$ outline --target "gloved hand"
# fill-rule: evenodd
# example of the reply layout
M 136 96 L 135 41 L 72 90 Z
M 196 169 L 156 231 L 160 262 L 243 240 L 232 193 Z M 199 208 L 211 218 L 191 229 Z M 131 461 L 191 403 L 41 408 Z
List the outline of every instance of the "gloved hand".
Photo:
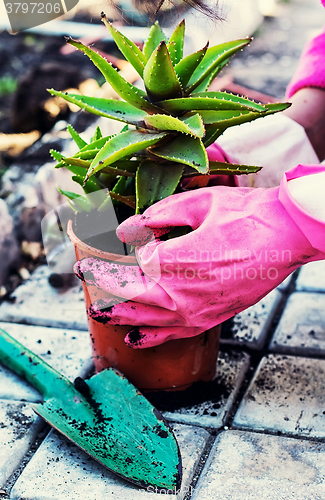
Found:
M 132 348 L 151 347 L 171 339 L 194 336 L 224 321 L 257 302 L 280 283 L 291 273 L 304 263 L 325 258 L 325 221 L 314 218 L 303 210 L 293 198 L 288 188 L 289 180 L 325 171 L 325 166 L 300 166 L 284 174 L 280 187 L 268 189 L 234 188 L 220 186 L 174 195 L 152 206 L 141 215 L 133 216 L 120 225 L 117 231 L 118 237 L 127 243 L 136 244 L 136 253 L 139 266 L 130 268 L 92 258 L 82 260 L 76 263 L 75 273 L 88 284 L 97 286 L 112 293 L 117 299 L 103 299 L 91 306 L 90 315 L 99 321 L 134 326 L 124 340 Z M 192 231 L 183 236 L 164 241 L 159 238 L 175 226 L 190 226 Z
M 293 96 L 299 89 L 306 87 L 310 87 L 325 88 L 325 30 L 319 35 L 312 39 L 306 46 L 300 58 L 298 66 L 296 71 L 286 90 L 286 97 L 289 98 Z M 324 0 L 322 3 L 325 5 Z

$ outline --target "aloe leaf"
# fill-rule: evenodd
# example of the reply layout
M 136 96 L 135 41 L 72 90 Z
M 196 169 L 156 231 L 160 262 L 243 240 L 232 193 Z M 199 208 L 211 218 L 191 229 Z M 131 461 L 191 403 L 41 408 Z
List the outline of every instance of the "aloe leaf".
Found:
M 54 159 L 59 162 L 61 162 L 61 161 L 63 157 L 63 155 L 59 152 L 53 149 L 52 149 L 49 151 L 53 159 Z
M 268 115 L 283 111 L 289 108 L 292 104 L 288 102 L 283 102 L 285 103 L 271 103 L 265 104 L 266 110 L 265 116 L 266 115 Z
M 206 52 L 208 47 L 208 42 L 207 45 L 198 51 L 187 56 L 183 59 L 175 66 L 175 71 L 178 77 L 183 88 L 186 86 L 193 73 L 201 61 L 204 56 Z
M 205 147 L 206 148 L 217 140 L 223 133 L 225 129 L 223 128 L 219 128 L 215 126 L 206 125 L 205 127 L 206 131 L 205 138 L 204 136 L 203 143 Z
M 240 104 L 246 107 L 246 109 L 250 109 L 254 111 L 259 111 L 264 112 L 267 108 L 265 105 L 259 104 L 244 97 L 238 96 L 227 92 L 217 91 L 209 91 L 200 93 L 195 93 L 190 97 L 196 98 L 203 97 L 220 99 L 232 104 Z M 238 109 L 236 108 L 226 108 L 229 109 Z M 204 108 L 207 109 L 209 108 Z
M 183 19 L 177 26 L 174 31 L 169 40 L 169 44 L 174 44 L 174 57 L 173 64 L 176 64 L 180 62 L 183 57 L 184 35 L 185 37 L 185 20 Z
M 69 93 L 55 91 L 51 89 L 49 92 L 53 95 L 59 96 L 67 101 L 77 105 L 82 109 L 96 115 L 135 125 L 139 124 L 145 115 L 143 111 L 138 109 L 133 105 L 123 101 L 119 101 L 115 99 L 107 99 L 81 95 L 77 94 L 67 94 Z
M 163 40 L 166 41 L 167 39 L 160 26 L 158 22 L 157 20 L 154 25 L 153 24 L 150 30 L 146 41 L 145 42 L 143 48 L 143 53 L 147 59 L 148 60 L 152 54 L 153 52 L 157 47 Z
M 91 164 L 87 173 L 87 179 L 95 173 L 110 165 L 116 161 L 155 144 L 161 139 L 167 135 L 166 133 L 154 134 L 145 134 L 138 131 L 132 130 L 117 135 L 110 140 L 105 145 L 96 156 Z
M 148 112 L 159 112 L 159 109 L 151 103 L 148 102 L 144 97 L 145 93 L 128 82 L 113 68 L 111 64 L 107 62 L 104 58 L 90 48 L 79 42 L 70 38 L 68 41 L 69 44 L 74 46 L 86 54 L 91 59 L 94 64 L 101 72 L 107 81 L 122 99 L 138 108 Z
M 87 142 L 82 139 L 81 137 L 69 123 L 67 126 L 67 129 L 71 136 L 74 141 L 79 148 L 82 148 L 87 145 Z
M 197 120 L 187 120 L 189 119 L 183 121 L 177 118 L 171 116 L 165 115 L 148 115 L 145 119 L 145 124 L 150 127 L 153 127 L 161 131 L 175 131 L 196 136 L 198 136 L 197 132 L 202 134 L 202 127 L 200 128 Z M 190 126 L 193 121 L 193 127 Z M 203 130 L 204 133 L 204 127 Z M 202 137 L 202 135 L 199 136 Z
M 117 134 L 113 134 L 113 135 L 103 137 L 91 143 L 79 150 L 80 151 L 73 156 L 78 156 L 86 152 L 87 151 L 92 151 L 97 149 L 97 152 L 111 139 Z
M 163 40 L 154 51 L 150 57 L 144 70 L 143 77 L 144 82 L 149 99 L 153 101 L 153 102 L 165 99 L 179 97 L 183 95 L 181 85 L 176 74 L 167 48 L 166 44 Z
M 242 39 L 228 42 L 209 48 L 197 69 L 194 72 L 190 80 L 186 89 L 186 93 L 189 94 L 193 92 L 201 83 L 204 80 L 220 65 L 227 59 L 246 46 L 251 42 L 251 39 Z
M 203 121 L 200 115 L 200 114 L 197 113 L 187 117 L 181 117 L 181 120 L 189 127 L 192 132 L 192 136 L 193 135 L 197 137 L 203 138 L 205 134 L 205 130 Z
M 184 166 L 180 164 L 172 164 L 168 165 L 164 164 L 158 164 L 150 160 L 145 160 L 138 168 L 136 176 L 136 213 L 142 213 L 148 207 L 174 193 L 182 176 Z
M 206 134 L 203 142 L 206 148 L 210 145 L 223 133 L 225 129 L 242 123 L 249 122 L 264 116 L 273 114 L 284 110 L 291 106 L 291 103 L 272 103 L 265 106 L 266 111 L 262 114 L 258 112 L 254 112 L 245 110 L 241 111 L 230 110 L 212 111 L 201 111 L 199 112 L 205 124 Z
M 173 41 L 172 43 L 168 42 L 166 46 L 173 66 L 176 64 L 175 43 L 174 45 Z
M 120 177 L 111 191 L 112 192 L 122 195 L 123 195 L 125 189 L 126 181 L 125 177 Z
M 95 157 L 99 150 L 100 149 L 92 149 L 90 150 L 80 151 L 75 154 L 72 158 L 77 158 L 85 160 L 91 160 Z
M 83 160 L 79 158 L 71 157 L 64 157 L 62 160 L 65 164 L 77 166 L 87 169 L 90 167 L 91 163 L 91 161 Z
M 79 166 L 73 165 L 65 165 L 65 169 L 66 168 L 76 176 L 84 178 L 82 179 L 84 180 L 86 173 L 86 172 L 85 168 Z
M 96 206 L 98 206 L 98 203 L 100 204 L 104 201 L 105 195 L 102 190 L 103 186 L 98 183 L 97 179 L 89 179 L 85 184 L 84 181 L 84 176 L 80 176 L 76 175 L 71 177 L 73 178 L 72 179 L 80 185 L 83 189 L 86 194 L 97 192 L 98 194 L 96 197 Z M 98 202 L 99 199 L 101 199 L 102 200 Z
M 110 32 L 117 46 L 128 62 L 131 64 L 142 78 L 144 67 L 147 63 L 147 59 L 138 46 L 117 30 L 112 24 L 108 22 L 106 16 L 102 16 L 102 20 Z
M 91 143 L 95 142 L 99 139 L 102 138 L 102 134 L 101 130 L 99 126 L 97 126 L 95 131 L 94 135 L 91 140 Z
M 70 200 L 71 200 L 70 205 L 74 211 L 83 211 L 90 212 L 93 208 L 91 204 L 87 198 L 83 196 L 75 194 L 75 193 L 58 188 L 59 192 Z
M 129 206 L 134 209 L 136 208 L 136 198 L 133 194 L 133 196 L 123 196 L 119 194 L 112 191 L 109 192 L 109 193 L 112 200 L 115 200 L 123 203 Z M 103 210 L 103 206 L 99 207 Z
M 248 122 L 265 115 L 267 113 L 254 112 L 245 110 L 241 111 L 235 110 L 223 110 L 217 111 L 205 110 L 201 110 L 200 113 L 201 116 L 205 125 L 212 124 L 221 128 L 226 128 L 243 123 Z
M 150 148 L 150 151 L 155 155 L 170 161 L 184 164 L 193 168 L 203 175 L 209 173 L 209 164 L 207 154 L 204 146 L 200 138 L 182 135 L 180 135 L 163 147 Z
M 171 99 L 161 101 L 159 104 L 163 109 L 174 114 L 181 113 L 185 111 L 202 110 L 230 109 L 235 110 L 248 110 L 265 112 L 267 108 L 247 99 L 223 92 L 203 92 L 205 93 L 194 94 L 190 97 Z
M 253 166 L 249 165 L 233 164 L 220 162 L 210 161 L 210 175 L 223 175 L 227 174 L 232 175 L 239 175 L 246 174 L 255 173 L 261 170 L 263 168 L 260 166 Z
M 124 170 L 111 165 L 104 167 L 103 171 L 106 173 L 115 175 L 116 176 L 131 177 L 135 177 L 135 173 L 125 169 Z
M 230 58 L 228 58 L 221 64 L 217 66 L 217 68 L 200 83 L 196 88 L 196 92 L 206 92 L 215 78 L 228 63 Z

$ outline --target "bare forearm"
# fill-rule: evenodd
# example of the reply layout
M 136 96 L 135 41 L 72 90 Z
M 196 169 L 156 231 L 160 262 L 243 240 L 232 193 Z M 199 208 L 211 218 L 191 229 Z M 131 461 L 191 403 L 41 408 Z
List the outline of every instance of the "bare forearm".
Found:
M 295 93 L 290 99 L 293 105 L 284 112 L 286 115 L 298 123 L 303 126 L 310 141 L 320 161 L 325 160 L 325 90 L 323 89 L 309 87 L 311 88 L 303 88 Z

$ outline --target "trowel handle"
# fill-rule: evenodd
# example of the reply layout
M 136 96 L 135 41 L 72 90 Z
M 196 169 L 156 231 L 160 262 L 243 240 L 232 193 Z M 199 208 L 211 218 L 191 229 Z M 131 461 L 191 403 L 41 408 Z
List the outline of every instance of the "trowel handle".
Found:
M 4 330 L 0 329 L 0 362 L 18 375 L 22 376 L 36 388 L 44 397 L 52 395 L 54 392 L 62 390 L 68 381 L 58 372 L 39 357 L 13 338 Z

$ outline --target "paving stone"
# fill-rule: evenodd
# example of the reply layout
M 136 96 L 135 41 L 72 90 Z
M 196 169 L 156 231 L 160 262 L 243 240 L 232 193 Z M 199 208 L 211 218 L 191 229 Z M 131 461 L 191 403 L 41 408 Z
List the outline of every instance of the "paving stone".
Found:
M 301 292 L 296 292 L 291 295 L 287 303 L 283 314 L 270 344 L 270 350 L 274 352 L 303 355 L 307 356 L 312 355 L 325 355 L 325 294 L 321 294 Z
M 262 434 L 237 431 L 229 431 L 220 433 L 212 448 L 209 458 L 193 493 L 191 500 L 213 499 L 220 500 L 319 500 L 324 499 L 325 483 L 325 444 L 321 443 Z
M 47 266 L 40 266 L 33 274 L 31 278 L 15 290 L 14 295 L 15 299 L 14 303 L 4 302 L 0 307 L 0 321 L 31 324 L 61 328 L 67 328 L 79 330 L 87 330 L 87 324 L 86 313 L 81 286 L 80 284 L 69 289 L 56 289 L 50 286 L 48 282 L 48 277 L 51 271 Z
M 249 367 L 249 356 L 245 353 L 228 353 L 220 352 L 217 367 L 217 376 L 214 384 L 210 383 L 206 389 L 202 387 L 202 391 L 208 390 L 209 394 L 206 396 L 203 392 L 203 397 L 208 397 L 204 402 L 185 406 L 173 411 L 167 411 L 163 413 L 167 419 L 184 423 L 215 428 L 220 428 L 225 424 L 227 417 L 237 395 L 242 382 Z
M 253 349 L 261 349 L 264 345 L 266 336 L 275 311 L 282 297 L 281 293 L 277 290 L 274 290 L 256 304 L 250 307 L 224 323 L 222 329 L 220 342 L 238 346 L 239 345 L 243 345 Z
M 2 487 L 11 474 L 18 466 L 43 426 L 43 422 L 40 418 L 36 416 L 29 403 L 0 400 L 0 487 Z
M 0 322 L 0 327 L 36 354 L 42 358 L 54 368 L 71 380 L 73 380 L 78 376 L 83 376 L 88 372 L 91 365 L 91 349 L 89 335 L 88 331 L 70 330 Z M 35 402 L 41 399 L 40 394 L 21 378 L 16 375 L 0 364 L 0 398 L 30 401 Z
M 312 359 L 297 357 L 270 354 L 262 359 L 255 375 L 249 386 L 234 418 L 233 427 L 262 431 L 281 432 L 285 434 L 304 436 L 316 438 L 325 438 L 325 360 Z
M 107 470 L 63 437 L 52 430 L 25 469 L 11 492 L 11 500 L 55 500 L 59 499 L 80 500 L 98 500 L 109 498 L 113 498 L 117 500 L 134 500 L 146 498 L 161 498 L 164 493 L 156 494 L 151 490 L 147 491 L 133 486 Z M 173 428 L 180 447 L 183 464 L 183 478 L 181 492 L 175 498 L 181 499 L 188 488 L 199 459 L 209 437 L 209 433 L 203 429 L 176 424 Z
M 296 283 L 296 289 L 299 290 L 320 291 L 325 292 L 325 261 L 315 262 L 309 263 L 303 266 L 300 271 Z

